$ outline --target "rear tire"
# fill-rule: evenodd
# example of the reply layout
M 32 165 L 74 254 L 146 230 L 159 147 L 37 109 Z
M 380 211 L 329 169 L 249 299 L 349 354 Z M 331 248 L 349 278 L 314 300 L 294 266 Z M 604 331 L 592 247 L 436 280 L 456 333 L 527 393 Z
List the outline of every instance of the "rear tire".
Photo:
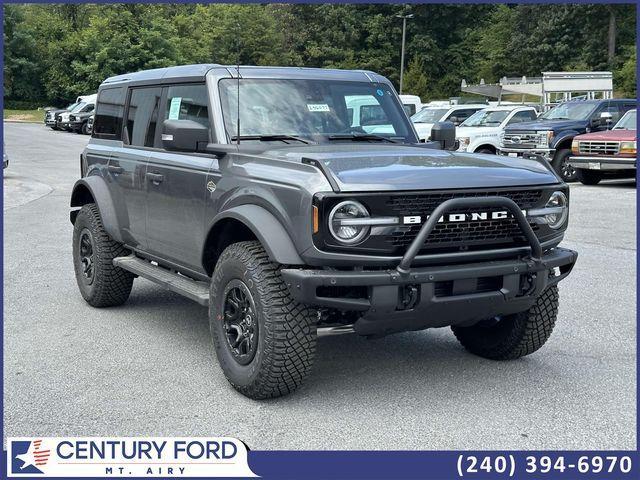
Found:
M 571 154 L 571 149 L 561 149 L 556 152 L 553 160 L 552 165 L 554 169 L 561 177 L 565 182 L 573 182 L 577 180 L 577 170 L 569 165 L 568 161 Z
M 543 346 L 550 336 L 554 327 L 557 317 L 559 295 L 557 286 L 554 285 L 546 289 L 528 311 L 506 316 L 494 323 L 484 321 L 469 327 L 452 327 L 453 333 L 466 350 L 478 356 L 494 360 L 510 360 L 520 358 L 536 351 Z
M 244 241 L 227 247 L 218 260 L 211 282 L 209 316 L 211 333 L 218 361 L 227 379 L 234 388 L 249 398 L 260 399 L 283 396 L 292 392 L 301 384 L 311 369 L 315 352 L 317 315 L 315 310 L 293 300 L 276 264 L 270 261 L 263 247 L 256 241 Z
M 585 185 L 596 185 L 604 178 L 601 172 L 594 171 L 586 169 L 577 169 L 577 179 Z
M 75 274 L 81 294 L 87 303 L 95 307 L 104 307 L 120 305 L 126 301 L 130 294 L 134 278 L 134 274 L 113 265 L 113 259 L 120 256 L 125 256 L 129 254 L 128 250 L 109 236 L 104 229 L 97 206 L 93 203 L 84 205 L 79 212 L 74 223 L 73 242 L 73 255 Z
M 496 152 L 491 150 L 487 148 L 481 148 L 475 151 L 477 152 L 474 153 L 491 154 L 495 154 Z

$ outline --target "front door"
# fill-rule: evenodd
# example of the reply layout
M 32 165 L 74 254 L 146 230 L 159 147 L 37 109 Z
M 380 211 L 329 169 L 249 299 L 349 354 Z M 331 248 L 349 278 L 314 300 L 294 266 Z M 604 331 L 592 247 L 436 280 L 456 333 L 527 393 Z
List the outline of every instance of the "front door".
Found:
M 218 171 L 218 160 L 206 154 L 172 152 L 157 148 L 151 151 L 146 171 L 147 205 L 147 233 L 149 253 L 194 270 L 201 270 L 201 246 L 204 235 L 204 208 L 206 197 L 210 194 L 207 190 L 207 176 L 210 171 Z M 176 85 L 165 87 L 160 125 L 164 119 L 185 119 L 194 121 L 210 127 L 207 89 L 204 83 Z

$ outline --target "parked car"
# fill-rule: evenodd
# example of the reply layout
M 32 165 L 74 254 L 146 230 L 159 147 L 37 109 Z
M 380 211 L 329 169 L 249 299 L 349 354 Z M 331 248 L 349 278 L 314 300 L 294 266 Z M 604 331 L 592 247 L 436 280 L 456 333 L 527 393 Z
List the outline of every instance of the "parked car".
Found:
M 60 114 L 64 112 L 69 111 L 76 107 L 80 102 L 75 102 L 62 109 L 50 109 L 46 110 L 44 120 L 45 125 L 55 130 L 59 130 L 58 124 L 57 122 L 56 115 Z
M 611 128 L 627 111 L 635 108 L 637 100 L 629 99 L 603 99 L 599 100 L 586 100 L 565 102 L 542 114 L 535 121 L 511 125 L 506 128 L 500 145 L 499 154 L 511 156 L 528 158 L 541 157 L 549 161 L 558 174 L 566 181 L 574 181 L 578 178 L 576 171 L 569 162 L 572 141 L 576 135 L 597 131 L 603 131 Z
M 69 125 L 71 130 L 77 133 L 81 133 L 87 135 L 91 133 L 89 124 L 89 120 L 93 117 L 94 113 L 94 104 L 87 104 L 85 108 L 78 112 L 74 113 L 70 113 L 69 118 Z
M 91 135 L 93 131 L 93 126 L 95 115 L 96 114 L 92 114 L 87 121 L 87 125 L 86 132 L 88 135 Z
M 424 108 L 411 117 L 412 121 L 420 139 L 423 140 L 429 140 L 432 126 L 437 122 L 443 122 L 448 121 L 458 125 L 463 122 L 474 113 L 487 107 L 487 104 L 455 104 L 457 105 L 439 106 L 428 106 Z
M 572 143 L 572 155 L 569 161 L 570 165 L 576 170 L 578 180 L 587 185 L 596 185 L 604 178 L 636 178 L 637 148 L 637 110 L 629 110 L 610 131 L 594 132 L 576 136 Z
M 409 118 L 417 112 L 421 110 L 423 105 L 420 97 L 415 95 L 406 95 L 398 95 Z
M 535 108 L 528 106 L 498 106 L 486 108 L 475 113 L 462 123 L 456 130 L 456 137 L 459 145 L 458 150 L 462 151 L 491 154 L 495 154 L 499 147 L 501 134 L 507 126 L 537 119 L 537 113 Z
M 56 114 L 56 125 L 59 129 L 63 129 L 69 131 L 73 131 L 77 129 L 82 129 L 84 123 L 93 111 L 95 106 L 95 102 L 97 98 L 96 94 L 84 97 L 82 101 L 76 105 L 70 110 L 61 112 Z
M 72 188 L 70 220 L 73 224 L 73 263 L 80 294 L 93 307 L 117 306 L 128 299 L 135 276 L 141 276 L 209 307 L 210 330 L 219 364 L 232 386 L 248 397 L 259 399 L 284 395 L 296 389 L 311 369 L 318 335 L 353 333 L 368 337 L 449 325 L 464 348 L 480 356 L 497 360 L 515 359 L 538 350 L 549 338 L 558 314 L 558 283 L 570 273 L 578 253 L 559 247 L 568 223 L 569 191 L 547 164 L 538 161 L 454 152 L 454 128 L 447 122 L 434 126 L 432 135 L 446 150 L 419 141 L 390 80 L 373 72 L 296 68 L 240 67 L 216 65 L 189 65 L 115 76 L 104 81 L 99 90 L 93 134 L 81 156 L 81 177 Z M 366 95 L 377 102 L 391 132 L 372 134 L 353 122 L 347 99 Z

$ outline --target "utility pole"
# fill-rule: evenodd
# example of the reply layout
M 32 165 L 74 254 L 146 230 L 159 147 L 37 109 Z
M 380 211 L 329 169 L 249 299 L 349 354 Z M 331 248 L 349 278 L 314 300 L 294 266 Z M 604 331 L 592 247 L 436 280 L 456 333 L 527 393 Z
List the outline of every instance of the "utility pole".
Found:
M 412 18 L 413 18 L 414 14 L 400 15 L 399 14 L 395 16 L 398 18 L 402 18 L 403 22 L 402 33 L 401 60 L 400 75 L 399 94 L 402 94 L 403 90 L 403 78 L 404 66 L 405 52 L 406 30 L 406 20 Z

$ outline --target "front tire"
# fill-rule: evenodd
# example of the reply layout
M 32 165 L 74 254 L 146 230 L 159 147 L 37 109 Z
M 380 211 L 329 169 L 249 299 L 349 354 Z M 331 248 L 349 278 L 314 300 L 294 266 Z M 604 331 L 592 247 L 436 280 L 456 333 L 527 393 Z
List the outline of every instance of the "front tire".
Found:
M 81 129 L 81 133 L 85 135 L 89 135 L 90 133 L 88 129 L 88 122 L 84 122 L 82 125 Z
M 260 399 L 282 396 L 293 392 L 302 382 L 311 369 L 315 352 L 317 315 L 315 310 L 293 300 L 276 264 L 270 261 L 263 247 L 256 241 L 247 241 L 234 244 L 226 248 L 218 260 L 211 282 L 209 316 L 210 328 L 218 361 L 227 379 L 235 389 L 249 398 Z
M 577 169 L 577 179 L 585 185 L 596 185 L 604 178 L 601 172 L 594 171 L 586 169 Z
M 546 289 L 528 311 L 506 316 L 500 319 L 493 319 L 481 322 L 469 327 L 452 326 L 453 333 L 466 350 L 478 356 L 494 360 L 510 360 L 520 358 L 536 351 L 544 345 L 550 336 L 554 327 L 557 316 L 559 295 L 557 286 L 554 285 Z
M 134 274 L 113 265 L 113 258 L 130 254 L 121 244 L 113 240 L 104 229 L 97 206 L 93 203 L 84 205 L 79 212 L 74 223 L 73 242 L 73 255 L 75 274 L 79 289 L 86 302 L 95 307 L 105 307 L 121 305 L 127 300 L 130 294 L 134 278 Z
M 577 180 L 577 170 L 569 164 L 569 158 L 571 154 L 571 149 L 561 149 L 557 151 L 552 163 L 554 169 L 561 177 L 565 182 L 573 182 Z

